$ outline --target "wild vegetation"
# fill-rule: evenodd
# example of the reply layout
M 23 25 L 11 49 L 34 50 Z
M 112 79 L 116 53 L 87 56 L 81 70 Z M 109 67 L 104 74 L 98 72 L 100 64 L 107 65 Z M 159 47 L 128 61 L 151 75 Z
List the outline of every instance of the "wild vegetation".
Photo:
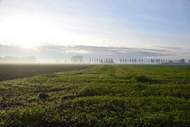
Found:
M 64 72 L 50 74 L 46 74 L 20 79 L 5 81 L 0 81 L 0 127 L 70 127 L 128 127 L 190 127 L 190 66 L 168 66 L 124 65 L 94 65 L 80 69 Z

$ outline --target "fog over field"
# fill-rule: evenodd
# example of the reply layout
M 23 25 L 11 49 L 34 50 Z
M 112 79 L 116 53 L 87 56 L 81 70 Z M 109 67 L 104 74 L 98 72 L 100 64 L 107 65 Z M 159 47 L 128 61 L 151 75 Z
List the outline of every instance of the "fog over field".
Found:
M 145 57 L 160 58 L 177 59 L 182 58 L 189 59 L 190 50 L 186 49 L 179 48 L 173 47 L 164 47 L 152 48 L 137 48 L 117 47 L 106 47 L 86 46 L 66 46 L 50 45 L 46 45 L 33 48 L 25 48 L 17 46 L 0 45 L 0 57 L 4 58 L 7 57 L 22 57 L 20 58 L 32 57 L 36 58 L 38 62 L 49 61 L 59 60 L 63 60 L 67 58 L 78 55 L 86 57 L 98 57 L 105 58 L 103 57 L 120 58 L 125 57 L 129 58 L 134 57 L 147 58 Z

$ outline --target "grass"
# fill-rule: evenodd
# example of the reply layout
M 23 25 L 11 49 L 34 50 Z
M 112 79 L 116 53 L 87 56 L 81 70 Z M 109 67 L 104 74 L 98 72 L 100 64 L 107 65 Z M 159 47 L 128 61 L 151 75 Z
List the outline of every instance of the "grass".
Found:
M 140 65 L 136 66 L 128 65 L 95 65 L 82 68 L 83 69 L 71 69 L 71 71 L 39 75 L 31 77 L 0 82 L 0 127 L 59 127 L 63 126 L 74 127 L 87 127 L 91 126 L 98 127 L 165 127 L 186 127 L 190 126 L 190 66 L 152 66 Z M 48 95 L 48 97 L 44 99 L 38 98 L 40 93 Z

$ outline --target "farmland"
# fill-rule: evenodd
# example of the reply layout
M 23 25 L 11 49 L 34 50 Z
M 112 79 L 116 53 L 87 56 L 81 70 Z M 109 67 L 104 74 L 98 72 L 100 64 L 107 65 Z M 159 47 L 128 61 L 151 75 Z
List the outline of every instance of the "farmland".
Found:
M 88 66 L 84 65 L 69 65 L 53 64 L 0 64 L 0 81 L 4 80 L 8 80 L 18 78 L 20 78 L 32 76 L 38 74 L 44 74 L 57 72 L 66 71 L 79 70 L 84 68 Z
M 155 65 L 99 65 L 83 66 L 75 65 L 68 67 L 63 67 L 55 71 L 50 71 L 41 73 L 37 72 L 25 77 L 25 75 L 19 76 L 19 79 L 7 80 L 12 78 L 8 78 L 5 80 L 0 82 L 0 127 L 71 127 L 135 127 L 186 127 L 190 126 L 190 66 L 177 66 Z M 10 75 L 10 67 L 7 73 L 4 66 L 4 71 L 0 70 L 0 74 L 6 73 Z

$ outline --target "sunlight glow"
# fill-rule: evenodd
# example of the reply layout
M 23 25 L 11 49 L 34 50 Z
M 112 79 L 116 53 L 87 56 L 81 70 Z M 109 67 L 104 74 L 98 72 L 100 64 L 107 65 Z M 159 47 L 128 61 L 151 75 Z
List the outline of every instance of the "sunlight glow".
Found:
M 52 24 L 49 23 L 48 20 L 42 17 L 38 17 L 27 15 L 13 15 L 15 16 L 10 16 L 5 19 L 0 25 L 0 32 L 1 38 L 0 36 L 1 41 L 3 39 L 11 43 L 16 44 L 22 47 L 29 48 L 38 46 L 42 44 L 46 41 L 50 39 L 51 41 L 51 38 L 49 37 L 55 36 L 53 31 L 55 31 L 55 30 Z
M 65 16 L 62 17 L 61 22 L 56 22 L 52 17 L 48 17 L 47 15 L 40 16 L 24 14 L 14 14 L 16 15 L 11 15 L 7 17 L 6 17 L 4 21 L 0 23 L 0 40 L 5 40 L 11 44 L 15 45 L 15 44 L 21 47 L 26 48 L 31 48 L 38 47 L 38 46 L 51 43 L 51 44 L 72 45 L 79 45 L 79 42 L 83 44 L 84 45 L 89 45 L 89 44 L 94 45 L 103 43 L 99 40 L 105 40 L 107 39 L 96 38 L 98 37 L 92 35 L 88 33 L 88 30 L 92 28 L 92 26 L 87 26 L 89 25 L 84 24 L 84 21 L 80 19 L 73 19 L 73 17 Z

